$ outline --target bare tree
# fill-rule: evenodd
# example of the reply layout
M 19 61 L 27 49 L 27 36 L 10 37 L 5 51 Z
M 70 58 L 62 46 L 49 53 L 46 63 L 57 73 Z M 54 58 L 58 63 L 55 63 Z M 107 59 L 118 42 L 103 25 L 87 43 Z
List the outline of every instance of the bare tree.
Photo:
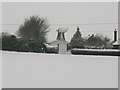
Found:
M 32 40 L 39 41 L 41 43 L 45 43 L 47 41 L 46 38 L 46 33 L 47 35 L 49 25 L 47 24 L 47 20 L 43 18 L 39 18 L 38 16 L 31 16 L 30 18 L 26 19 L 25 18 L 24 24 L 23 24 L 20 26 L 18 32 L 17 30 L 17 35 L 22 39 L 26 41 Z

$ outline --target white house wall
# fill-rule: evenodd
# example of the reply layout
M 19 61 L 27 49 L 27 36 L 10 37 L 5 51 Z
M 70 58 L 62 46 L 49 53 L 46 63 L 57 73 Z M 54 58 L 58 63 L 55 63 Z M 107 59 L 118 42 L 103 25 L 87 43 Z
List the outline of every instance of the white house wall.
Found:
M 62 43 L 60 44 L 59 45 L 59 54 L 65 54 L 67 51 L 67 44 L 66 43 Z

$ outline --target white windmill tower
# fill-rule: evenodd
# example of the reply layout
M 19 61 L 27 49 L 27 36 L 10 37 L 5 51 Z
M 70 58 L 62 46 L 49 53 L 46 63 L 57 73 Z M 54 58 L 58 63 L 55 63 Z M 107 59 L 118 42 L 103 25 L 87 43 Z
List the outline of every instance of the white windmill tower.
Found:
M 60 28 L 56 31 L 58 31 L 57 39 L 58 43 L 58 50 L 59 48 L 58 53 L 63 54 L 67 52 L 67 44 L 68 44 L 65 39 L 65 35 L 63 34 L 69 29 L 64 28 Z

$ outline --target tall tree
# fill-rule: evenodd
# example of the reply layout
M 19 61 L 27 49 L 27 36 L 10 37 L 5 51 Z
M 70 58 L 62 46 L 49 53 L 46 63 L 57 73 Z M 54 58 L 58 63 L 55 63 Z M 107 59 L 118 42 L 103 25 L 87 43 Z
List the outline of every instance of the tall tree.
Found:
M 18 32 L 17 33 L 20 38 L 26 41 L 32 40 L 39 41 L 41 43 L 45 43 L 46 41 L 46 33 L 47 35 L 49 25 L 47 23 L 46 19 L 40 18 L 37 16 L 31 16 L 30 18 L 26 19 L 25 18 L 24 24 L 22 24 L 19 28 Z
M 83 45 L 84 39 L 83 40 L 82 35 L 79 29 L 79 27 L 77 27 L 77 31 L 76 32 L 72 38 L 70 42 L 71 49 L 72 48 L 84 48 L 84 43 Z

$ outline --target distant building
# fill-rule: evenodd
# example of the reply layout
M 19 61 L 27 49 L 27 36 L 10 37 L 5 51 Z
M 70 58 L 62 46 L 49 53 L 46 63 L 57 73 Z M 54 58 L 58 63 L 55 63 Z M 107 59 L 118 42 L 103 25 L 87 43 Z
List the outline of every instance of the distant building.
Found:
M 68 43 L 65 39 L 65 35 L 63 34 L 68 30 L 64 28 L 60 28 L 56 31 L 58 32 L 57 39 L 55 41 L 48 43 L 53 46 L 57 46 L 58 48 L 58 53 L 61 54 L 65 54 L 67 51 L 67 47 Z
M 117 39 L 117 32 L 115 28 L 114 35 L 114 40 L 113 45 L 113 49 L 120 49 L 120 41 L 118 40 Z

